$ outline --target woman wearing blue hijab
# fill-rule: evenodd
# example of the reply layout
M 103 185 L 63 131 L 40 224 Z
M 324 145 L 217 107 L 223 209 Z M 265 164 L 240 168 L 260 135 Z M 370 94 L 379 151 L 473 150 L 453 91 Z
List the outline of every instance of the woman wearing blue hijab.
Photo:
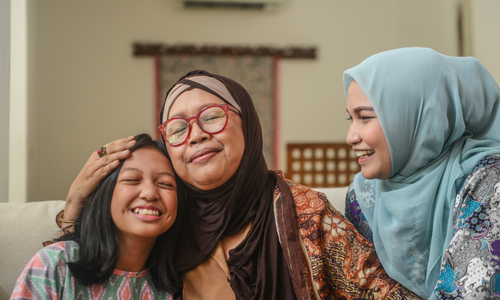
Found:
M 500 120 L 499 112 L 500 90 L 491 75 L 475 58 L 446 56 L 426 48 L 404 48 L 376 54 L 344 73 L 344 86 L 351 125 L 346 139 L 358 155 L 362 171 L 356 175 L 347 195 L 346 215 L 364 236 L 372 241 L 382 264 L 389 275 L 423 298 L 436 299 L 490 299 L 500 296 Z

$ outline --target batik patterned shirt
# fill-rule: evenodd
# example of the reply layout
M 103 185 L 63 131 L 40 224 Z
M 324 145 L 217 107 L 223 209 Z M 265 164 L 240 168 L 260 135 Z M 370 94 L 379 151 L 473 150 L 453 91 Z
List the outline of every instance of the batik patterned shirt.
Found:
M 87 285 L 79 284 L 77 279 L 73 276 L 67 264 L 69 262 L 74 262 L 78 260 L 78 244 L 72 241 L 65 241 L 52 244 L 40 250 L 28 263 L 16 283 L 11 299 L 97 299 L 167 299 L 169 300 L 173 299 L 167 292 L 156 289 L 147 270 L 139 272 L 128 272 L 119 270 L 115 270 L 108 280 L 106 284 L 95 284 Z
M 500 155 L 490 155 L 478 162 L 474 169 L 464 182 L 456 197 L 453 214 L 453 237 L 444 254 L 438 282 L 431 298 L 436 299 L 500 299 Z M 349 188 L 346 203 L 346 216 L 367 239 L 372 240 L 371 230 L 358 204 L 352 183 Z
M 340 299 L 351 300 L 361 298 L 365 299 L 382 300 L 421 299 L 416 295 L 389 277 L 383 268 L 376 254 L 373 244 L 362 236 L 351 223 L 338 211 L 333 207 L 324 194 L 284 178 L 282 173 L 278 172 L 290 188 L 295 206 L 291 207 L 282 201 L 282 192 L 277 185 L 274 195 L 274 207 L 275 217 L 280 243 L 286 258 L 298 300 L 321 300 Z

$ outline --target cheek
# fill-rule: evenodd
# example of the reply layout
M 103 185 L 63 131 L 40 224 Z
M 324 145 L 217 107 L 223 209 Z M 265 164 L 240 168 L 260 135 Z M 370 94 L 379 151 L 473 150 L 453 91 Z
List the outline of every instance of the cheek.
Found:
M 378 141 L 377 142 L 377 146 L 378 150 L 381 155 L 382 170 L 383 172 L 382 177 L 384 178 L 378 178 L 381 179 L 389 179 L 392 173 L 392 163 L 391 156 L 388 144 L 385 138 L 385 136 L 381 128 L 380 129 L 374 136 L 377 136 Z
M 110 211 L 113 222 L 116 220 L 114 219 L 119 219 L 121 216 L 128 208 L 127 209 L 128 202 L 131 197 L 134 193 L 134 191 L 130 189 L 124 189 L 123 186 L 120 188 L 116 188 L 116 186 L 112 196 L 110 207 Z
M 173 161 L 177 161 L 182 159 L 184 151 L 182 150 L 184 147 L 184 145 L 182 145 L 178 147 L 174 147 L 167 144 L 167 151 L 170 157 Z
M 245 149 L 245 141 L 243 131 L 241 127 L 241 125 L 239 125 L 235 131 L 231 133 L 231 134 L 229 138 L 232 143 L 232 153 L 231 153 L 234 158 L 235 162 L 239 165 L 243 156 Z
M 389 157 L 390 158 L 389 148 L 383 131 L 380 127 L 378 131 L 377 129 L 373 136 L 374 137 L 373 140 L 377 143 L 378 147 L 379 148 L 384 151 L 385 157 Z
M 175 191 L 165 191 L 162 195 L 162 201 L 165 208 L 170 215 L 175 214 L 177 210 L 177 203 L 178 205 L 177 196 L 177 192 Z
M 171 227 L 176 219 L 177 215 L 177 204 L 178 204 L 176 195 L 169 194 L 167 195 L 166 195 L 164 199 L 168 199 L 163 201 L 164 206 L 165 206 L 167 218 L 168 218 L 166 223 L 164 225 L 164 229 L 163 227 L 164 232 L 171 228 Z
M 231 168 L 231 171 L 234 175 L 234 173 L 239 167 L 244 154 L 245 148 L 244 140 L 243 139 L 239 140 L 235 139 L 233 145 L 234 146 L 227 150 L 229 151 L 228 156 Z
M 374 123 L 374 126 L 372 126 L 365 132 L 363 138 L 368 142 L 374 147 L 379 148 L 379 151 L 385 149 L 383 148 L 387 148 L 387 144 L 385 138 L 384 132 L 379 124 L 375 125 Z
M 174 222 L 177 216 L 177 201 L 176 201 L 172 203 L 171 204 L 171 205 L 167 208 L 171 210 L 170 211 L 171 225 Z
M 182 173 L 184 169 L 184 163 L 180 160 L 173 160 L 172 158 L 172 166 L 175 171 L 175 172 L 180 173 L 178 172 Z
M 177 173 L 182 173 L 185 167 L 185 165 L 183 155 L 184 151 L 182 151 L 183 146 L 178 147 L 174 147 L 170 146 L 167 145 L 167 151 L 171 159 L 173 168 Z
M 120 209 L 117 205 L 115 198 L 113 197 L 110 208 L 110 212 L 112 220 L 116 225 L 116 220 L 117 216 L 119 213 Z

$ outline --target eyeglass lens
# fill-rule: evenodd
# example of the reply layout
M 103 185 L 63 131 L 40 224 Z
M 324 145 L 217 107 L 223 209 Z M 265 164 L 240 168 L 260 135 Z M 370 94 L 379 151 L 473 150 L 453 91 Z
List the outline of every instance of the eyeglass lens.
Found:
M 226 124 L 227 116 L 223 108 L 218 106 L 214 106 L 206 109 L 199 113 L 198 118 L 198 123 L 202 130 L 208 133 L 216 133 L 222 130 Z M 177 145 L 183 143 L 188 136 L 189 132 L 189 124 L 186 119 L 182 118 L 183 119 L 174 119 L 166 124 L 165 129 L 165 135 L 168 142 L 173 145 Z

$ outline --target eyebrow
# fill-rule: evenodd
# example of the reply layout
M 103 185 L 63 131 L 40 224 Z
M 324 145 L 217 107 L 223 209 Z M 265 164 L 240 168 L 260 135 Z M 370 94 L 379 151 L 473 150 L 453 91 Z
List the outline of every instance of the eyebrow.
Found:
M 358 113 L 362 111 L 374 111 L 373 107 L 369 106 L 361 106 L 354 109 L 355 114 L 356 113 Z
M 163 171 L 163 172 L 158 173 L 158 175 L 165 175 L 170 176 L 174 178 L 175 178 L 175 175 L 172 173 L 167 171 Z
M 123 172 L 129 171 L 133 171 L 141 173 L 143 173 L 142 170 L 135 168 L 127 168 L 120 170 Z M 156 175 L 165 175 L 170 176 L 174 178 L 175 178 L 174 174 L 171 172 L 165 171 L 161 171 L 163 172 L 160 172 Z
M 125 168 L 121 170 L 123 172 L 128 171 L 132 171 L 141 172 L 142 174 L 142 170 L 135 168 Z
M 198 113 L 203 109 L 206 107 L 214 105 L 222 105 L 226 103 L 215 103 L 215 102 L 213 103 L 203 104 L 198 107 L 197 106 Z M 186 117 L 191 117 L 182 112 L 174 115 L 173 113 L 171 117 L 167 119 L 167 121 L 172 118 L 175 117 L 179 117 L 177 116 L 188 118 Z

